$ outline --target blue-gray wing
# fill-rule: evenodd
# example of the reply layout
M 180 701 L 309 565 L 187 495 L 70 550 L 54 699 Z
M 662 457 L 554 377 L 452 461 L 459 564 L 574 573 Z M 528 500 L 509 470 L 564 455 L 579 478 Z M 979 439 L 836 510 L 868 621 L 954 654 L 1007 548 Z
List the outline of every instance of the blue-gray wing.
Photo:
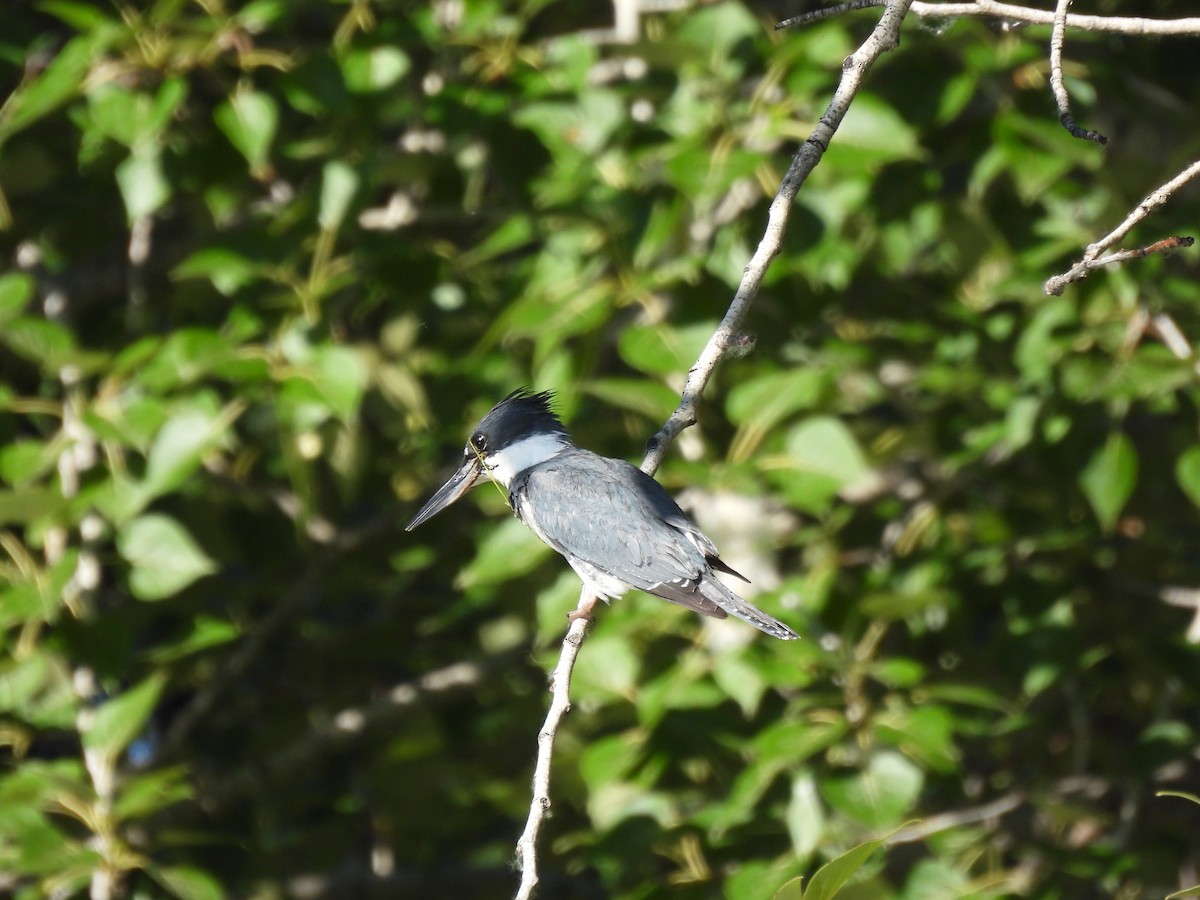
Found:
M 602 457 L 576 447 L 522 473 L 511 485 L 516 513 L 547 543 L 561 553 L 632 587 L 719 619 L 731 614 L 784 641 L 799 637 L 790 627 L 739 597 L 713 575 L 713 568 L 741 577 L 720 560 L 715 547 L 686 516 L 662 486 L 627 462 Z
M 699 591 L 702 582 L 711 572 L 709 557 L 716 559 L 716 549 L 657 482 L 627 462 L 603 457 L 581 450 L 573 450 L 526 471 L 521 490 L 514 491 L 518 513 L 554 550 L 592 565 L 628 585 L 712 616 L 725 617 L 719 605 Z M 530 496 L 554 501 L 529 502 Z

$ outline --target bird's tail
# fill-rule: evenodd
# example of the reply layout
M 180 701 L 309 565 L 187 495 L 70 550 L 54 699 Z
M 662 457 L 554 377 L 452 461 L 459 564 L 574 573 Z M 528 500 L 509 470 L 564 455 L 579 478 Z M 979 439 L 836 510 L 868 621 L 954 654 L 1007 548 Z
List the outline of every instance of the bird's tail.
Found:
M 700 586 L 700 593 L 728 613 L 747 622 L 765 633 L 783 640 L 796 640 L 800 636 L 786 625 L 739 597 L 713 576 L 704 579 Z

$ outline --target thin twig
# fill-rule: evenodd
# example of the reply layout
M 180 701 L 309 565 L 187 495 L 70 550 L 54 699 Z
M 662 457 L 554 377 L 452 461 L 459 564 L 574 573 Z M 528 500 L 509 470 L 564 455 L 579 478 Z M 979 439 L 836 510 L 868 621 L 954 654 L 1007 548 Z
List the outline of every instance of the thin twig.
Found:
M 775 30 L 781 30 L 796 27 L 800 27 L 847 13 L 864 9 L 881 7 L 884 0 L 850 0 L 850 2 L 841 3 L 837 5 L 818 9 L 782 20 L 776 23 Z
M 1054 25 L 1055 11 L 1032 8 L 989 0 L 938 3 L 914 0 L 910 10 L 913 15 L 923 19 L 980 18 L 995 18 L 1022 25 Z M 1069 14 L 1066 19 L 1067 27 L 1088 31 L 1144 36 L 1193 36 L 1200 33 L 1200 18 L 1160 19 Z M 836 6 L 783 20 L 775 26 L 778 29 L 802 25 L 854 10 L 884 6 L 885 0 L 855 0 Z
M 1057 0 L 1050 44 L 1050 83 L 1061 123 L 1072 136 L 1081 139 L 1093 141 L 1102 145 L 1107 144 L 1108 138 L 1099 132 L 1083 129 L 1075 123 L 1070 112 L 1070 98 L 1065 86 L 1063 71 L 1063 48 L 1067 23 L 1068 11 L 1072 0 Z
M 661 429 L 650 439 L 641 467 L 648 475 L 658 470 L 667 449 L 681 431 L 695 422 L 695 407 L 715 367 L 727 354 L 744 349 L 746 338 L 738 329 L 757 293 L 771 259 L 778 254 L 794 198 L 803 183 L 821 159 L 872 65 L 882 54 L 898 46 L 900 26 L 913 0 L 887 0 L 885 12 L 863 45 L 843 63 L 841 80 L 824 115 L 797 151 L 770 206 L 764 235 L 746 269 L 724 318 L 690 370 L 678 406 Z M 549 787 L 554 740 L 563 717 L 570 709 L 569 690 L 572 671 L 590 619 L 595 600 L 584 591 L 573 615 L 552 680 L 553 699 L 539 735 L 530 811 L 523 834 L 517 844 L 517 855 L 523 876 L 515 900 L 529 900 L 538 884 L 537 845 L 538 832 L 551 806 Z
M 1114 252 L 1095 259 L 1092 264 L 1097 267 L 1144 258 L 1153 255 L 1166 255 L 1178 249 L 1190 247 L 1194 245 L 1194 238 L 1187 236 L 1171 236 L 1155 242 L 1147 246 Z
M 549 793 L 553 746 L 558 728 L 564 716 L 570 709 L 569 688 L 574 665 L 591 619 L 591 610 L 597 600 L 590 595 L 585 587 L 581 593 L 575 616 L 563 641 L 560 657 L 551 680 L 552 700 L 538 738 L 538 751 L 532 785 L 532 798 L 530 811 L 525 828 L 515 847 L 522 876 L 515 900 L 528 900 L 533 897 L 539 880 L 537 865 L 537 841 L 540 828 L 552 805 Z
M 1087 277 L 1091 270 L 1112 260 L 1101 261 L 1102 254 L 1125 237 L 1135 225 L 1166 202 L 1181 187 L 1200 174 L 1200 160 L 1191 164 L 1174 178 L 1161 186 L 1144 198 L 1119 226 L 1107 235 L 1087 247 L 1081 260 L 1064 273 L 1052 277 L 1045 282 L 1044 292 L 1051 295 L 1061 295 L 1067 285 Z M 1169 238 L 1146 247 L 1147 252 L 1161 252 L 1181 246 L 1191 246 L 1192 238 L 1178 238 L 1176 242 Z
M 886 842 L 889 846 L 898 844 L 919 842 L 935 834 L 965 825 L 972 824 L 1000 817 L 1019 808 L 1025 801 L 1025 796 L 1019 792 L 1013 792 L 979 806 L 962 810 L 946 812 L 928 817 L 919 822 L 902 828 L 889 837 Z

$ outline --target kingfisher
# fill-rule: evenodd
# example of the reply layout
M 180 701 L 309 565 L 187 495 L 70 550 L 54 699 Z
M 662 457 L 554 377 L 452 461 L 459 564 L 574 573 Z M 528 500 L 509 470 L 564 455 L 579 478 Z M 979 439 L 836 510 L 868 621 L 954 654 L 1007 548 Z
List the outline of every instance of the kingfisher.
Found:
M 715 576 L 717 571 L 749 581 L 722 561 L 715 546 L 657 481 L 625 460 L 604 457 L 577 446 L 551 407 L 552 393 L 517 389 L 494 406 L 478 423 L 467 442 L 459 469 L 435 492 L 406 527 L 410 532 L 459 499 L 486 476 L 507 491 L 509 505 L 517 517 L 541 540 L 563 556 L 582 580 L 584 594 L 610 602 L 634 588 L 717 619 L 732 615 L 777 638 L 790 641 L 799 637 L 791 628 L 739 597 Z

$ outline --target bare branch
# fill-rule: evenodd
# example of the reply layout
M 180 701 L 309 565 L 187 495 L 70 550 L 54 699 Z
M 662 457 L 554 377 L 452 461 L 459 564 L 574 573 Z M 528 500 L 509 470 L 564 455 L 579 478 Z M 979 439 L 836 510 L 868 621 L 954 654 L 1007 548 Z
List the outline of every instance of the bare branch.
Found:
M 921 19 L 979 18 L 993 18 L 1020 25 L 1054 25 L 1056 12 L 989 0 L 974 0 L 970 2 L 947 2 L 943 3 L 914 0 L 910 12 Z M 1088 31 L 1144 36 L 1194 36 L 1200 33 L 1200 18 L 1163 19 L 1067 14 L 1065 23 L 1067 27 Z M 884 0 L 854 0 L 846 3 L 783 20 L 774 26 L 779 29 L 803 25 L 848 12 L 868 8 L 884 6 Z
M 887 0 L 885 12 L 869 37 L 856 52 L 844 61 L 841 80 L 824 115 L 795 155 L 770 207 L 765 232 L 743 276 L 725 316 L 690 371 L 678 406 L 661 429 L 650 439 L 641 469 L 651 475 L 658 469 L 668 447 L 683 429 L 695 423 L 695 407 L 715 367 L 726 355 L 744 350 L 748 339 L 738 329 L 757 294 L 769 263 L 779 251 L 793 201 L 802 184 L 821 159 L 872 65 L 882 54 L 898 46 L 900 26 L 913 0 Z M 538 883 L 537 860 L 537 837 L 551 806 L 549 787 L 553 749 L 558 727 L 570 707 L 569 690 L 571 676 L 596 600 L 584 590 L 574 613 L 552 679 L 553 698 L 539 736 L 529 817 L 516 849 L 523 876 L 515 900 L 531 899 Z
M 915 824 L 903 827 L 888 838 L 887 845 L 920 842 L 934 834 L 964 825 L 977 823 L 1002 816 L 1019 808 L 1026 800 L 1021 792 L 1014 792 L 979 806 L 957 811 L 951 811 L 931 816 Z
M 899 28 L 913 0 L 888 0 L 886 10 L 870 36 L 857 51 L 844 61 L 842 78 L 825 113 L 795 155 L 769 210 L 765 233 L 745 270 L 738 288 L 724 318 L 689 372 L 679 405 L 661 429 L 650 439 L 641 467 L 647 474 L 653 474 L 661 464 L 667 448 L 683 429 L 694 424 L 697 402 L 717 364 L 737 344 L 740 325 L 757 294 L 770 261 L 779 252 L 793 201 L 798 191 L 822 157 L 870 68 L 883 53 L 896 47 L 899 42 Z
M 774 26 L 775 30 L 780 30 L 802 26 L 850 12 L 870 8 L 875 8 L 883 6 L 882 0 L 851 0 L 851 2 L 842 3 L 835 6 L 821 8 L 782 20 Z
M 574 665 L 591 619 L 595 598 L 590 595 L 585 587 L 582 591 L 572 622 L 563 641 L 561 654 L 551 680 L 552 700 L 538 738 L 538 751 L 532 785 L 532 798 L 530 811 L 525 828 L 515 847 L 522 876 L 515 900 L 528 900 L 534 895 L 539 879 L 537 867 L 537 840 L 540 828 L 552 805 L 549 792 L 553 746 L 558 728 L 564 716 L 570 709 L 569 688 Z
M 1101 257 L 1108 249 L 1123 239 L 1131 229 L 1152 212 L 1166 203 L 1174 193 L 1200 173 L 1200 160 L 1191 164 L 1174 178 L 1158 188 L 1141 201 L 1120 225 L 1106 236 L 1088 246 L 1081 260 L 1064 273 L 1052 277 L 1045 282 L 1044 291 L 1051 295 L 1061 295 L 1068 284 L 1082 280 L 1094 269 L 1106 264 L 1168 251 L 1192 245 L 1193 239 L 1189 237 L 1167 238 L 1139 250 L 1129 251 L 1129 255 L 1117 254 L 1107 257 Z
M 1070 99 L 1065 86 L 1063 72 L 1063 50 L 1068 12 L 1072 0 L 1057 0 L 1050 46 L 1050 84 L 1058 111 L 1061 124 L 1076 138 L 1093 141 L 1103 145 L 1107 144 L 1108 138 L 1098 132 L 1084 129 L 1075 123 L 1070 112 Z
M 1194 238 L 1187 236 L 1172 236 L 1160 240 L 1148 246 L 1115 252 L 1098 258 L 1093 262 L 1096 267 L 1143 258 L 1153 255 L 1167 255 L 1178 249 L 1190 247 L 1194 244 Z
M 967 17 L 998 18 L 1016 23 L 1034 25 L 1054 25 L 1056 12 L 988 0 L 939 3 L 915 0 L 911 9 L 912 13 L 921 18 L 944 18 Z M 1139 36 L 1179 36 L 1200 34 L 1200 18 L 1158 19 L 1068 14 L 1065 23 L 1067 27 L 1088 31 L 1125 34 Z

